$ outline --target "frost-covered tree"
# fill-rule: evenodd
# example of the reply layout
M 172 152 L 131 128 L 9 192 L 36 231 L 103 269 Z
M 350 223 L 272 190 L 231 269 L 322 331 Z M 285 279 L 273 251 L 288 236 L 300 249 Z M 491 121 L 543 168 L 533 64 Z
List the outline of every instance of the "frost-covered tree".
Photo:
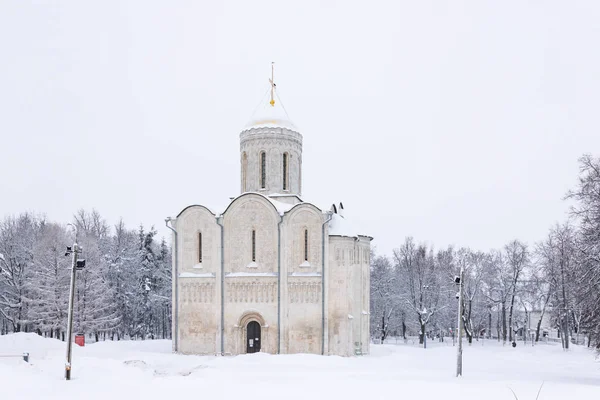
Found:
M 370 304 L 371 308 L 371 335 L 375 338 L 379 339 L 380 343 L 383 343 L 392 328 L 390 323 L 394 316 L 394 312 L 398 306 L 398 303 L 395 276 L 393 266 L 388 258 L 384 256 L 371 257 L 371 300 Z
M 488 263 L 487 256 L 481 252 L 474 252 L 469 249 L 462 248 L 458 251 L 456 257 L 459 270 L 461 266 L 464 268 L 463 281 L 463 314 L 462 316 L 464 329 L 468 342 L 471 344 L 474 336 L 479 337 L 479 332 L 482 331 L 488 313 L 486 304 L 484 303 L 481 288 L 483 278 L 487 272 Z
M 587 331 L 591 344 L 592 340 L 600 350 L 600 159 L 585 154 L 580 160 L 580 172 L 577 187 L 568 193 L 567 197 L 576 203 L 571 210 L 577 224 L 577 238 L 576 242 L 578 262 L 574 269 L 575 277 L 573 294 L 576 307 L 572 307 L 580 314 L 577 318 L 579 327 Z
M 19 331 L 30 331 L 64 340 L 71 268 L 71 257 L 65 257 L 66 246 L 70 246 L 76 240 L 83 250 L 79 257 L 86 259 L 86 267 L 77 273 L 74 312 L 74 328 L 76 332 L 94 336 L 96 340 L 109 338 L 118 339 L 125 337 L 170 337 L 171 315 L 170 307 L 171 295 L 171 253 L 165 241 L 158 243 L 154 240 L 156 231 L 144 232 L 141 239 L 138 231 L 127 229 L 122 220 L 112 230 L 97 211 L 80 210 L 74 215 L 73 224 L 76 230 L 67 230 L 65 225 L 60 225 L 27 213 L 0 221 L 0 334 Z M 150 290 L 140 290 L 143 281 Z
M 538 244 L 538 261 L 542 270 L 547 287 L 547 294 L 543 303 L 552 302 L 555 321 L 561 335 L 562 344 L 565 349 L 569 349 L 569 338 L 570 328 L 569 317 L 574 305 L 574 301 L 572 297 L 577 279 L 575 275 L 577 262 L 576 257 L 576 238 L 575 233 L 570 225 L 566 223 L 552 228 L 546 240 Z
M 36 329 L 40 332 L 48 333 L 50 337 L 62 337 L 66 329 L 70 268 L 71 261 L 69 257 L 64 257 L 65 247 L 70 241 L 65 227 L 54 223 L 46 223 L 41 226 L 37 240 L 34 246 L 34 258 L 32 268 L 34 272 L 31 282 L 30 296 L 32 297 L 30 311 L 30 320 L 35 321 Z
M 34 273 L 32 269 L 34 258 L 34 246 L 39 228 L 40 219 L 30 214 L 26 213 L 15 217 L 7 217 L 0 225 L 0 267 L 0 313 L 8 328 L 13 332 L 27 331 L 31 328 L 29 308 L 33 297 L 31 292 Z
M 420 344 L 426 345 L 427 324 L 443 309 L 449 306 L 441 300 L 445 297 L 441 294 L 445 289 L 441 282 L 440 272 L 433 256 L 433 251 L 424 245 L 417 246 L 410 237 L 405 240 L 402 246 L 394 251 L 395 265 L 399 278 L 406 283 L 399 295 L 409 311 L 413 315 L 418 324 Z
M 515 328 L 513 323 L 515 304 L 519 289 L 519 279 L 522 279 L 525 270 L 529 265 L 529 254 L 527 245 L 517 240 L 513 240 L 505 246 L 505 258 L 507 270 L 509 277 L 509 287 L 508 285 L 510 301 L 508 318 L 509 334 L 509 341 L 513 341 Z

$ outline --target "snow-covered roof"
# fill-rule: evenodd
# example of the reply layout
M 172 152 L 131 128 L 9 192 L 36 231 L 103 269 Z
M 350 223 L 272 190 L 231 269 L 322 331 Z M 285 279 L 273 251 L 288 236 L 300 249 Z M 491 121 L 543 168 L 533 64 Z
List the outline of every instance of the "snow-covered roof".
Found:
M 291 204 L 279 201 L 269 197 L 257 192 L 245 192 L 235 198 L 232 198 L 230 203 L 226 206 L 218 209 L 218 211 L 214 214 L 218 216 L 223 215 L 223 214 L 232 202 L 236 200 L 239 197 L 243 195 L 252 193 L 263 197 L 267 200 L 273 204 L 279 214 L 282 215 L 286 212 L 293 208 L 295 204 Z
M 215 277 L 215 274 L 213 273 L 197 273 L 187 272 L 183 272 L 179 274 L 180 279 L 181 278 L 208 278 Z
M 216 206 L 209 206 L 195 204 L 186 207 L 178 214 L 178 218 L 185 210 L 192 207 L 197 206 L 203 207 L 207 209 L 213 214 L 218 217 L 223 215 L 230 205 L 234 201 L 241 196 L 249 194 L 253 194 L 261 196 L 270 202 L 274 206 L 277 211 L 279 215 L 283 216 L 287 212 L 291 210 L 297 203 L 289 203 L 283 202 L 257 192 L 246 192 L 234 198 L 230 198 L 230 202 L 226 205 Z M 299 198 L 301 204 L 303 203 Z
M 254 128 L 284 128 L 297 131 L 297 129 L 290 119 L 279 97 L 275 92 L 275 100 L 274 105 L 270 104 L 270 95 L 268 94 L 262 99 L 259 105 L 256 109 L 250 120 L 246 125 L 243 130 L 246 130 Z
M 339 236 L 350 237 L 367 236 L 366 234 L 346 217 L 336 213 L 334 213 L 329 223 L 329 236 Z
M 317 272 L 294 272 L 290 274 L 290 276 L 295 277 L 320 277 L 321 275 L 321 273 Z
M 285 193 L 272 193 L 268 195 L 271 197 L 296 197 L 299 199 L 300 199 L 298 195 L 297 194 Z
M 329 236 L 335 236 L 356 238 L 360 236 L 363 237 L 368 237 L 372 239 L 368 234 L 345 215 L 332 211 L 331 218 L 328 224 L 329 226 Z M 299 204 L 313 204 L 304 202 L 298 196 L 299 203 L 288 203 L 277 200 L 271 196 L 267 196 L 257 192 L 246 192 L 232 199 L 227 206 L 221 207 L 207 207 L 216 217 L 222 216 L 229 207 L 231 203 L 241 196 L 250 194 L 254 194 L 262 197 L 270 202 L 275 208 L 280 216 L 282 216 L 293 208 Z M 282 194 L 277 194 L 273 197 L 282 197 L 287 196 Z M 343 208 L 340 203 L 340 210 L 343 210 Z M 188 206 L 188 208 L 193 206 Z
M 269 272 L 231 272 L 233 273 L 229 273 L 225 274 L 225 277 L 275 277 L 279 275 L 277 273 Z
M 296 205 L 295 204 L 285 203 L 266 196 L 265 196 L 275 207 L 280 215 L 282 215 L 286 212 L 287 212 L 292 208 Z

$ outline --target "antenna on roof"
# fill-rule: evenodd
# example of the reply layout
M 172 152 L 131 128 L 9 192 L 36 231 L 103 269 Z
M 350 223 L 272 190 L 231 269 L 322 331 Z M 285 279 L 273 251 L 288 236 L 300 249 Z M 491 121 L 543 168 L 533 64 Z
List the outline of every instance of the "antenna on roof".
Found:
M 274 97 L 274 92 L 276 85 L 274 82 L 274 62 L 272 62 L 272 75 L 269 81 L 271 85 L 271 96 L 270 105 L 273 106 L 274 106 L 275 102 Z

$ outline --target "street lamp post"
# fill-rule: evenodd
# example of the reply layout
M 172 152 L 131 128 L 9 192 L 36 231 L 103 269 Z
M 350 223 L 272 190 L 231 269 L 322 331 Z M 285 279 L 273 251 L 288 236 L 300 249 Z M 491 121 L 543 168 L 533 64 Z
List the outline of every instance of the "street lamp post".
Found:
M 457 363 L 456 376 L 462 376 L 462 335 L 463 323 L 462 319 L 463 307 L 462 303 L 463 291 L 463 284 L 464 266 L 461 265 L 460 273 L 458 277 L 455 277 L 455 283 L 458 285 L 459 289 L 457 296 L 458 302 L 458 316 L 457 337 L 458 341 L 457 352 Z
M 78 255 L 81 253 L 82 249 L 77 243 L 77 238 L 72 247 L 67 247 L 65 254 L 65 256 L 72 255 L 71 280 L 70 285 L 68 317 L 67 330 L 67 349 L 65 369 L 65 380 L 71 380 L 71 370 L 73 331 L 74 300 L 76 276 L 76 271 L 85 268 L 85 260 L 78 259 Z

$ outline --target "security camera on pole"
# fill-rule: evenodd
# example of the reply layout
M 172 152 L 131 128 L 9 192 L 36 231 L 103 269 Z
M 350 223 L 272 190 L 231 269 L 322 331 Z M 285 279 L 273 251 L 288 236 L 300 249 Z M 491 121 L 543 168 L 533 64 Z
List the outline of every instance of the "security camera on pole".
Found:
M 457 294 L 458 304 L 458 318 L 457 337 L 458 341 L 457 354 L 457 365 L 456 376 L 462 376 L 462 338 L 463 322 L 462 318 L 463 310 L 463 304 L 462 300 L 463 296 L 463 283 L 464 267 L 462 264 L 459 276 L 455 277 L 454 282 L 458 285 L 459 289 Z
M 81 259 L 78 259 L 78 255 L 81 253 L 82 249 L 77 243 L 77 237 L 72 247 L 68 246 L 65 253 L 65 256 L 72 255 L 72 265 L 69 300 L 69 302 L 67 332 L 67 351 L 65 369 L 65 376 L 66 380 L 70 380 L 71 376 L 71 370 L 73 325 L 73 318 L 74 300 L 76 276 L 76 270 L 82 270 L 85 266 L 85 260 Z

